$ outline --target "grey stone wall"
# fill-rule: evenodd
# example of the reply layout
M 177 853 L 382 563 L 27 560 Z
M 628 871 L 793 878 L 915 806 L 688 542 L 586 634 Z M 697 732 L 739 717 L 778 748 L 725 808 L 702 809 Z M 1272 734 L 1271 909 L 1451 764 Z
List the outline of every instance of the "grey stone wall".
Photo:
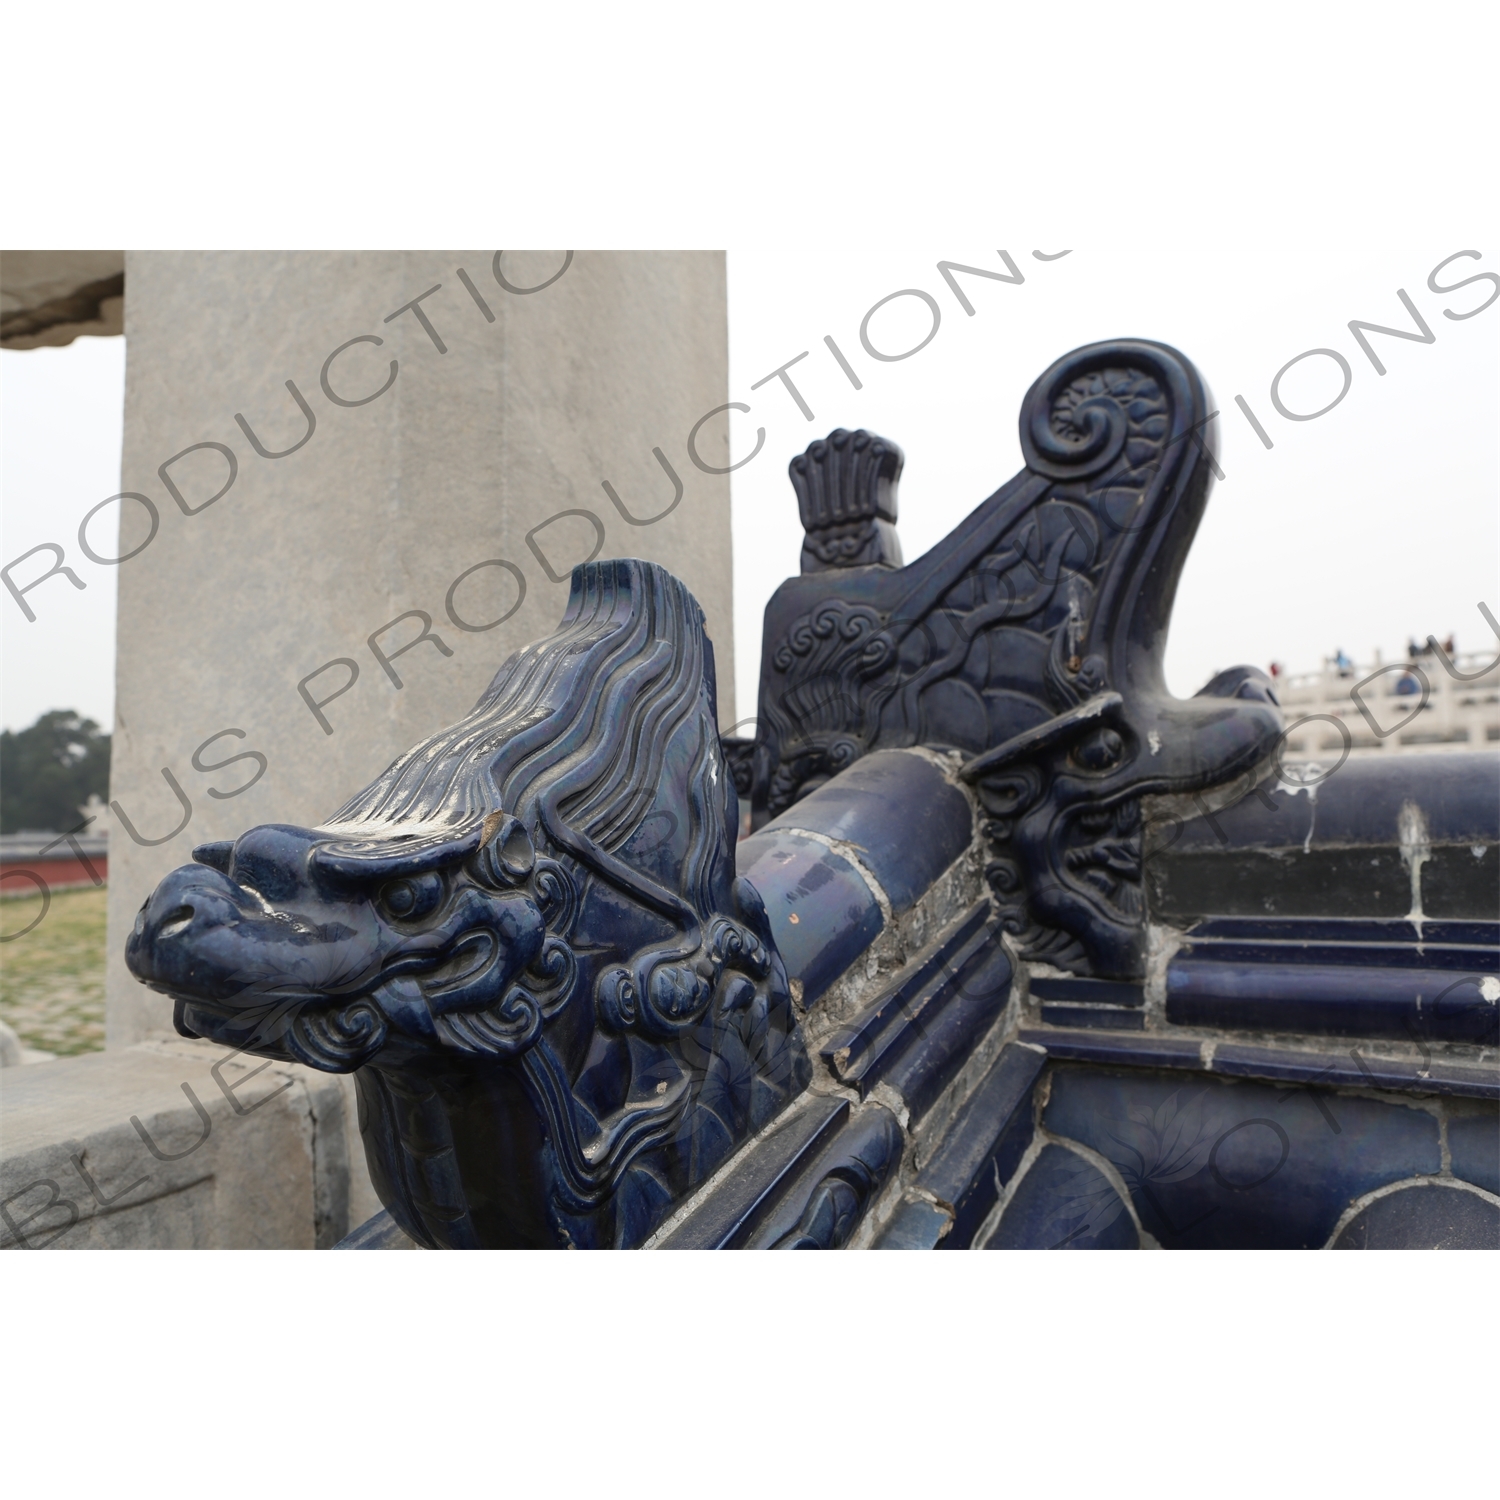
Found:
M 418 738 L 466 713 L 508 654 L 554 627 L 565 605 L 569 568 L 593 554 L 654 559 L 683 578 L 704 606 L 716 652 L 722 723 L 734 714 L 729 486 L 727 425 L 722 411 L 700 425 L 694 462 L 687 445 L 696 423 L 728 400 L 725 268 L 722 253 L 505 253 L 496 275 L 493 251 L 400 253 L 133 253 L 128 257 L 126 426 L 122 489 L 134 495 L 94 517 L 85 540 L 103 558 L 141 551 L 120 564 L 116 727 L 113 750 L 108 993 L 108 1043 L 125 1046 L 170 1025 L 170 1003 L 133 982 L 121 954 L 135 912 L 156 881 L 202 841 L 232 837 L 260 821 L 317 824 Z

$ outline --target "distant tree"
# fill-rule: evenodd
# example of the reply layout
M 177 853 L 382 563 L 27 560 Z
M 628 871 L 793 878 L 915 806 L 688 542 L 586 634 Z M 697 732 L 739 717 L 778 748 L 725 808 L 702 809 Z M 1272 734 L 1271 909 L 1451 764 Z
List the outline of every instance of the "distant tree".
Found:
M 0 731 L 0 834 L 31 830 L 65 831 L 74 828 L 81 820 L 79 810 L 95 793 L 102 799 L 108 798 L 111 739 L 96 723 L 68 709 L 44 713 L 32 726 L 18 732 Z

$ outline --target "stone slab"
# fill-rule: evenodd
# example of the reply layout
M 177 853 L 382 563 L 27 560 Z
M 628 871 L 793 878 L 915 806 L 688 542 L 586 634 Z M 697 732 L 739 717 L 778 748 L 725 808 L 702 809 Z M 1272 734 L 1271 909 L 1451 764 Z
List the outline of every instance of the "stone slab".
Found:
M 381 1208 L 366 1171 L 351 1080 L 284 1063 L 261 1064 L 207 1043 L 172 1040 L 56 1061 L 44 1067 L 5 1070 L 0 1090 L 0 1248 L 329 1248 Z

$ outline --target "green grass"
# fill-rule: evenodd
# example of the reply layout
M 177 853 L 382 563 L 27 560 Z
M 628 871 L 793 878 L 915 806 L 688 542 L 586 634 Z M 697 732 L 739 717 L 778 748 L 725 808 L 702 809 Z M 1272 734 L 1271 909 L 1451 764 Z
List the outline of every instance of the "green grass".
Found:
M 106 888 L 54 892 L 45 918 L 32 930 L 0 946 L 0 1016 L 29 1047 L 67 1056 L 104 1049 L 105 1031 L 105 936 Z M 10 898 L 0 903 L 0 934 L 22 932 L 42 910 L 42 896 Z

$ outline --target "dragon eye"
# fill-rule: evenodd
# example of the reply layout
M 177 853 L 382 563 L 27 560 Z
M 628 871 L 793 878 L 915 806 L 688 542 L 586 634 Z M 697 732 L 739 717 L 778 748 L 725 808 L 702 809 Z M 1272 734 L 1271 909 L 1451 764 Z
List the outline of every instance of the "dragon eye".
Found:
M 386 883 L 379 892 L 378 901 L 385 913 L 396 920 L 412 920 L 424 916 L 437 905 L 442 893 L 442 880 L 436 873 L 428 873 L 416 877 L 396 879 Z
M 1109 769 L 1119 761 L 1124 751 L 1124 744 L 1121 736 L 1112 729 L 1100 728 L 1081 742 L 1072 753 L 1074 761 L 1085 769 L 1099 771 Z

